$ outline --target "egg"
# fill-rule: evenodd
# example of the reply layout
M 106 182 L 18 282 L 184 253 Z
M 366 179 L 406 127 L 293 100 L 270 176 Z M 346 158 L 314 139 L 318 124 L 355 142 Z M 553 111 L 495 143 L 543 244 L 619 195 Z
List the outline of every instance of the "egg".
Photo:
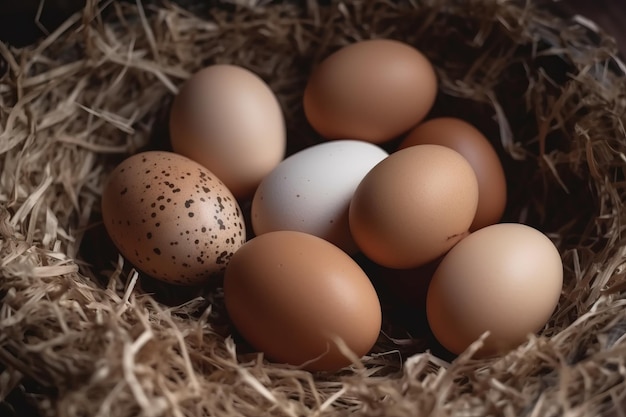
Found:
M 251 196 L 259 183 L 284 157 L 286 146 L 286 134 L 284 118 L 279 102 L 273 92 L 263 80 L 251 71 L 235 65 L 212 65 L 197 72 L 186 82 L 175 98 L 170 111 L 170 140 L 174 151 L 198 162 L 217 175 L 238 199 L 244 199 Z
M 343 47 L 326 58 L 312 71 L 304 92 L 303 104 L 306 117 L 312 127 L 322 136 L 329 139 L 339 139 L 350 138 L 376 143 L 383 143 L 407 131 L 421 121 L 433 106 L 437 93 L 437 77 L 432 65 L 422 53 L 410 45 L 399 41 L 387 39 L 373 39 L 359 42 Z
M 227 311 L 236 329 L 251 345 L 275 362 L 290 364 L 312 371 L 335 371 L 352 363 L 339 347 L 338 341 L 342 341 L 349 350 L 358 357 L 365 355 L 374 345 L 380 332 L 382 312 L 377 295 L 368 277 L 354 260 L 339 248 L 318 237 L 298 231 L 275 231 L 252 238 L 236 252 L 226 270 L 224 281 L 224 298 Z
M 246 237 L 244 220 L 237 202 L 225 185 L 211 172 L 199 164 L 183 156 L 171 152 L 151 151 L 136 154 L 126 159 L 113 170 L 104 189 L 101 202 L 103 222 L 110 237 L 122 255 L 136 267 L 152 277 L 174 284 L 187 285 L 200 284 L 223 272 L 233 254 L 245 241 Z
M 348 208 L 356 187 L 371 168 L 388 156 L 388 153 L 378 146 L 366 142 L 353 140 L 339 140 L 318 144 L 300 151 L 290 156 L 280 163 L 260 184 L 253 198 L 251 209 L 251 220 L 253 229 L 256 235 L 279 230 L 295 230 L 309 233 L 325 239 L 351 254 L 356 252 L 357 248 L 351 236 L 348 221 Z
M 499 222 L 505 210 L 507 197 L 507 187 L 504 169 L 494 148 L 486 137 L 474 126 L 458 118 L 443 117 L 430 120 L 423 123 L 410 132 L 400 145 L 399 149 L 422 144 L 435 144 L 449 147 L 463 155 L 471 165 L 475 172 L 478 181 L 479 191 L 479 200 L 475 217 L 469 231 L 474 231 L 483 227 Z
M 446 349 L 458 355 L 485 332 L 490 332 L 477 356 L 485 357 L 504 353 L 524 342 L 529 334 L 537 332 L 546 324 L 558 303 L 563 283 L 563 267 L 559 251 L 547 236 L 534 228 L 521 224 L 503 223 L 485 227 L 471 234 L 456 245 L 444 258 L 435 272 L 427 293 L 427 319 L 435 337 Z
M 472 167 L 462 155 L 452 149 L 438 145 L 419 145 L 397 151 L 372 168 L 356 189 L 349 208 L 349 227 L 356 244 L 365 255 L 373 261 L 383 266 L 400 269 L 414 268 L 434 260 L 446 252 L 466 235 L 476 212 L 478 200 L 478 183 Z

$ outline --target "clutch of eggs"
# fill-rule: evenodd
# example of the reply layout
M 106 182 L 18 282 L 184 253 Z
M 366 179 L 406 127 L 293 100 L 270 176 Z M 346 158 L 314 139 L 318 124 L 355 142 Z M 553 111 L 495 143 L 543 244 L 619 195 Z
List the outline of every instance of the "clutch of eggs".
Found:
M 170 135 L 173 152 L 145 152 L 130 157 L 113 171 L 102 195 L 103 221 L 119 252 L 138 269 L 162 281 L 184 285 L 201 285 L 213 276 L 223 276 L 226 308 L 236 329 L 255 348 L 271 359 L 313 371 L 334 371 L 352 363 L 342 352 L 341 344 L 359 357 L 370 352 L 381 328 L 381 305 L 367 274 L 351 257 L 360 251 L 387 272 L 390 287 L 397 286 L 402 300 L 419 300 L 434 336 L 448 350 L 458 355 L 485 332 L 490 333 L 478 355 L 489 356 L 510 351 L 547 323 L 558 301 L 562 284 L 562 265 L 558 250 L 542 232 L 520 224 L 498 224 L 506 208 L 507 186 L 504 170 L 494 147 L 480 131 L 466 121 L 449 117 L 426 120 L 438 92 L 436 71 L 426 57 L 410 45 L 392 40 L 379 39 L 353 43 L 329 55 L 312 71 L 302 97 L 306 118 L 323 141 L 284 159 L 286 146 L 285 122 L 279 102 L 267 83 L 249 70 L 233 65 L 213 65 L 197 72 L 182 87 L 170 110 Z M 253 238 L 246 242 L 245 220 L 239 202 L 250 201 Z M 380 146 L 403 135 L 399 147 L 390 154 Z M 393 279 L 397 270 L 404 270 L 402 281 Z

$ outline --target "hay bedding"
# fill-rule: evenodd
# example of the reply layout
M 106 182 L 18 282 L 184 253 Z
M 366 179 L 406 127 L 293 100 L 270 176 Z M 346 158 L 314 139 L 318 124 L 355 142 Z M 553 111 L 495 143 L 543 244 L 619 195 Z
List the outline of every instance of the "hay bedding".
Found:
M 0 399 L 15 389 L 36 406 L 42 416 L 337 416 L 351 413 L 367 416 L 463 415 L 474 416 L 623 415 L 626 404 L 626 262 L 626 243 L 623 236 L 626 152 L 626 83 L 614 42 L 582 19 L 565 19 L 527 3 L 481 1 L 434 1 L 397 2 L 375 0 L 319 3 L 309 0 L 306 7 L 282 2 L 249 1 L 251 7 L 222 3 L 212 8 L 199 5 L 193 13 L 171 3 L 88 3 L 86 9 L 38 44 L 17 50 L 0 43 L 0 54 L 7 63 L 0 88 Z M 190 73 L 211 62 L 230 62 L 244 65 L 266 78 L 282 102 L 289 123 L 290 153 L 319 140 L 305 124 L 299 100 L 310 67 L 328 52 L 350 42 L 369 37 L 394 37 L 417 45 L 434 61 L 441 79 L 441 94 L 433 114 L 457 115 L 470 120 L 495 139 L 501 153 L 512 189 L 507 219 L 532 224 L 552 236 L 563 254 L 566 284 L 557 311 L 542 332 L 505 357 L 487 360 L 472 359 L 472 348 L 456 360 L 443 352 L 421 328 L 390 319 L 398 314 L 385 302 L 386 325 L 374 353 L 337 375 L 318 375 L 265 362 L 232 333 L 221 303 L 219 288 L 180 290 L 165 287 L 133 272 L 109 245 L 99 220 L 99 197 L 105 177 L 117 161 L 143 148 L 166 148 L 167 129 L 163 121 L 170 99 Z

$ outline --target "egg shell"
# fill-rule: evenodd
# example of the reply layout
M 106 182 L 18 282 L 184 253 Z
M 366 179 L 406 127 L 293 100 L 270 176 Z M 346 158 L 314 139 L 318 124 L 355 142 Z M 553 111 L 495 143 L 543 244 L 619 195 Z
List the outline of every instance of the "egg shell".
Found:
M 251 196 L 259 183 L 284 157 L 286 146 L 286 135 L 284 118 L 279 102 L 270 87 L 259 77 L 247 69 L 233 65 L 212 65 L 197 72 L 186 82 L 175 98 L 170 113 L 170 134 L 172 147 L 175 152 L 187 156 L 203 165 L 220 178 L 237 198 L 243 199 Z
M 233 195 L 217 177 L 203 166 L 183 156 L 171 152 L 151 151 L 130 156 L 115 168 L 109 178 L 102 195 L 102 212 L 104 225 L 113 242 L 124 257 L 136 267 L 151 276 L 166 282 L 183 285 L 194 285 L 202 283 L 223 272 L 231 256 L 246 240 L 244 220 L 241 211 Z
M 485 227 L 471 234 L 456 245 L 444 258 L 435 272 L 427 293 L 427 316 L 429 324 L 437 340 L 452 353 L 460 354 L 486 331 L 491 332 L 477 356 L 482 357 L 504 353 L 524 342 L 528 335 L 541 329 L 549 319 L 557 304 L 561 293 L 563 280 L 563 268 L 559 251 L 547 236 L 534 228 L 521 224 L 503 223 Z
M 472 168 L 464 157 L 452 149 L 438 145 L 418 145 L 397 151 L 376 165 L 364 178 L 355 191 L 349 210 L 349 224 L 352 235 L 359 248 L 370 259 L 383 266 L 400 269 L 414 268 L 427 263 L 442 255 L 464 237 L 475 215 L 478 199 L 478 183 Z
M 400 145 L 399 149 L 422 144 L 436 144 L 451 148 L 463 155 L 468 161 L 474 170 L 477 177 L 479 189 L 479 201 L 475 217 L 469 231 L 474 231 L 486 226 L 499 222 L 502 217 L 506 207 L 507 195 L 507 187 L 504 169 L 494 148 L 487 138 L 475 127 L 469 123 L 457 118 L 443 117 L 427 121 L 414 128 Z
M 327 240 L 349 253 L 355 253 L 357 249 L 350 232 L 348 220 L 348 209 L 355 190 L 362 179 L 376 164 L 388 156 L 388 153 L 378 146 L 366 142 L 353 140 L 340 140 L 319 144 L 305 149 L 290 156 L 280 163 L 261 183 L 256 192 L 252 202 L 251 215 L 253 229 L 256 235 L 279 230 L 295 230 L 309 233 Z
M 274 361 L 299 366 L 312 371 L 335 371 L 352 363 L 339 349 L 336 342 L 338 337 L 358 357 L 365 355 L 373 346 L 377 339 L 381 326 L 381 307 L 376 293 L 367 276 L 355 261 L 339 248 L 316 236 L 296 231 L 276 231 L 257 236 L 246 243 L 233 257 L 226 270 L 224 281 L 224 296 L 226 308 L 233 323 L 243 337 L 253 346 Z
M 351 138 L 376 143 L 383 143 L 407 131 L 421 121 L 433 106 L 437 93 L 437 77 L 431 64 L 423 54 L 408 44 L 399 41 L 386 39 L 375 39 L 358 42 L 344 47 L 325 58 L 313 71 L 304 92 L 303 105 L 307 119 L 313 128 L 322 136 L 329 139 Z

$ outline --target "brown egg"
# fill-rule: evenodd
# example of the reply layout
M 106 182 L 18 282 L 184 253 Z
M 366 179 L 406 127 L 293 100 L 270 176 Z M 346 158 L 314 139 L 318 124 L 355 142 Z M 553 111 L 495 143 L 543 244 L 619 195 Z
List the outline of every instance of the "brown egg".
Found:
M 385 142 L 407 131 L 421 121 L 433 106 L 437 92 L 437 77 L 431 64 L 425 56 L 410 45 L 395 40 L 377 39 L 358 42 L 345 47 L 327 57 L 313 72 L 305 89 L 303 105 L 306 116 L 312 127 L 320 134 L 329 139 L 339 139 L 350 138 L 376 143 Z
M 373 168 L 357 187 L 349 208 L 349 223 L 351 232 L 357 245 L 366 256 L 375 262 L 386 267 L 402 269 L 414 268 L 433 260 L 445 253 L 465 235 L 475 215 L 478 199 L 478 186 L 476 177 L 472 168 L 465 158 L 455 151 L 439 145 L 420 145 L 403 149 L 392 154 Z
M 354 260 L 336 246 L 318 237 L 295 231 L 275 231 L 258 236 L 249 241 L 235 254 L 226 270 L 224 285 L 224 293 L 226 308 L 236 328 L 249 343 L 274 361 L 299 366 L 312 371 L 334 371 L 351 364 L 351 360 L 342 353 L 334 340 L 339 337 L 358 358 L 364 355 L 375 345 L 381 326 L 381 307 L 376 293 L 367 276 Z
M 173 102 L 170 117 L 170 133 L 173 150 L 200 163 L 217 175 L 238 199 L 251 196 L 259 183 L 284 157 L 286 146 L 286 135 L 284 119 L 279 102 L 267 84 L 255 74 L 244 68 L 232 65 L 213 65 L 198 71 L 187 81 Z
M 476 215 L 470 228 L 471 231 L 496 223 L 501 219 L 505 209 L 507 197 L 507 186 L 504 170 L 495 149 L 484 135 L 472 125 L 460 119 L 446 117 L 433 119 L 425 122 L 416 127 L 402 142 L 399 149 L 422 144 L 433 144 L 445 146 L 455 150 L 466 158 L 474 170 L 478 181 L 479 191 L 479 200 Z
M 241 211 L 233 195 L 215 175 L 199 164 L 183 156 L 168 152 L 152 151 L 133 155 L 125 160 L 113 170 L 102 196 L 102 209 L 103 221 L 109 235 L 121 254 L 136 267 L 153 277 L 171 283 L 185 285 L 199 284 L 224 270 L 233 253 L 244 243 L 246 238 L 244 222 Z
M 430 326 L 437 340 L 446 348 L 456 354 L 460 354 L 486 331 L 491 332 L 477 356 L 489 356 L 506 352 L 524 342 L 528 335 L 541 329 L 549 319 L 558 302 L 562 287 L 563 269 L 560 254 L 550 239 L 536 229 L 520 224 L 503 223 L 485 227 L 471 234 L 456 245 L 444 258 L 433 276 L 427 295 L 427 315 Z

